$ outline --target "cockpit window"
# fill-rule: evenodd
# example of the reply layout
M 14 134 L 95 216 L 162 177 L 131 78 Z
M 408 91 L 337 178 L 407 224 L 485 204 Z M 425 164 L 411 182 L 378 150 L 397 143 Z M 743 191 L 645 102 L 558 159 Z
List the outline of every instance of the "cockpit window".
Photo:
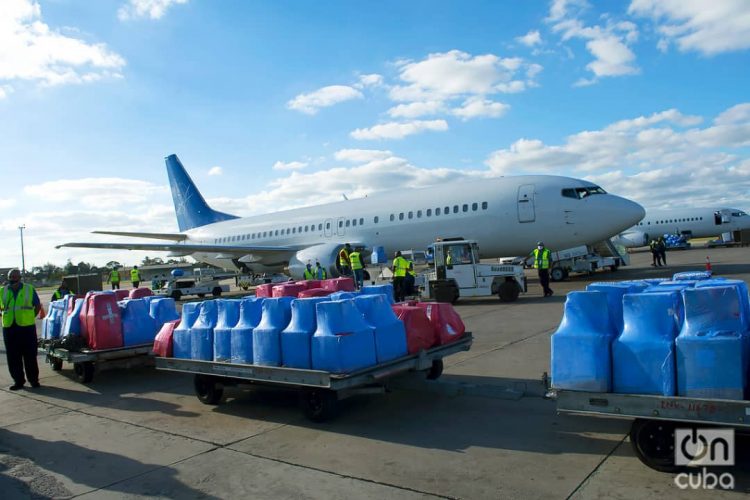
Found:
M 565 197 L 576 199 L 582 199 L 588 196 L 598 194 L 606 194 L 605 190 L 598 186 L 588 186 L 590 187 L 567 188 L 562 190 L 561 195 Z

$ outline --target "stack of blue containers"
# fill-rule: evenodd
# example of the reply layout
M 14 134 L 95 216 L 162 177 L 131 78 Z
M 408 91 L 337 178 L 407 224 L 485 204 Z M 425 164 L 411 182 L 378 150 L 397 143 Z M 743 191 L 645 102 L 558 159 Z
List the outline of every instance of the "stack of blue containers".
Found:
M 213 360 L 219 362 L 231 362 L 231 334 L 232 330 L 237 324 L 239 320 L 241 300 L 214 300 L 217 304 L 217 321 L 213 335 Z
M 175 329 L 173 333 L 173 357 L 183 359 L 192 359 L 192 341 L 190 329 L 195 322 L 200 312 L 200 307 L 202 303 L 193 302 L 184 304 L 182 310 L 181 320 L 179 324 Z
M 311 348 L 312 356 L 312 365 L 314 369 L 338 373 L 347 373 L 376 364 L 374 329 L 366 323 L 361 313 L 350 299 L 341 301 L 322 302 L 317 305 L 317 328 L 313 336 Z
M 288 325 L 291 319 L 291 304 L 293 300 L 298 300 L 291 297 L 280 297 L 278 298 L 267 298 L 263 301 L 261 322 L 253 329 L 253 363 L 262 366 L 281 366 L 281 333 Z
M 42 339 L 55 339 L 60 337 L 62 330 L 65 317 L 65 300 L 61 299 L 56 301 L 51 302 L 46 316 L 42 322 Z
M 284 367 L 307 369 L 312 368 L 311 339 L 317 328 L 316 304 L 327 301 L 326 296 L 293 300 L 291 304 L 291 319 L 288 325 L 281 333 L 281 355 Z
M 377 363 L 381 363 L 407 355 L 406 333 L 404 324 L 396 315 L 391 307 L 391 303 L 385 295 L 377 294 L 373 295 L 360 295 L 353 301 L 364 317 L 366 323 L 374 329 L 374 333 Z
M 255 328 L 260 322 L 262 315 L 262 309 L 263 299 L 255 298 L 242 299 L 240 306 L 238 323 L 231 330 L 231 362 L 239 364 L 253 364 L 253 332 Z

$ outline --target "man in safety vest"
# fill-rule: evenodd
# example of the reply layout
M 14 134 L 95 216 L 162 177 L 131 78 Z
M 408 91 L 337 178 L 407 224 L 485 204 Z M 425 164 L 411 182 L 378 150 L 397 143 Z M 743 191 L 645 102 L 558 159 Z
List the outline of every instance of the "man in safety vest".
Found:
M 110 273 L 107 280 L 108 283 L 111 283 L 111 287 L 114 291 L 114 289 L 118 289 L 120 288 L 119 283 L 120 285 L 120 274 L 117 268 L 113 268 Z
M 549 286 L 550 279 L 549 270 L 551 263 L 551 251 L 544 246 L 543 242 L 537 242 L 537 248 L 532 251 L 530 255 L 533 255 L 533 267 L 537 269 L 540 282 L 544 292 L 544 298 L 553 295 L 553 291 Z
M 355 284 L 356 289 L 361 289 L 363 285 L 364 273 L 364 268 L 360 251 L 360 247 L 356 247 L 349 255 L 349 259 L 354 278 Z
M 139 271 L 136 265 L 134 265 L 130 272 L 131 280 L 133 287 L 134 288 L 138 288 L 140 284 L 141 279 Z
M 412 260 L 407 260 L 408 267 L 406 275 L 403 283 L 404 289 L 404 295 L 409 296 L 414 295 L 414 289 L 416 274 L 414 270 L 414 264 Z
M 60 300 L 61 299 L 67 295 L 72 293 L 68 288 L 65 282 L 63 281 L 58 288 L 53 293 L 51 300 L 52 301 Z
M 344 247 L 340 251 L 338 255 L 338 261 L 341 273 L 343 276 L 347 276 L 351 274 L 351 265 L 349 256 L 352 251 L 352 246 L 347 242 Z
M 37 337 L 35 319 L 41 310 L 41 303 L 33 285 L 21 283 L 21 272 L 17 269 L 13 269 L 8 276 L 9 283 L 0 290 L 0 310 L 2 314 L 3 335 L 9 372 L 15 383 L 9 389 L 14 391 L 23 388 L 27 378 L 33 388 L 39 387 L 39 370 L 37 362 Z
M 321 265 L 319 261 L 316 261 L 315 274 L 316 279 L 321 280 L 327 279 L 327 275 L 326 271 Z
M 308 262 L 304 271 L 304 279 L 307 280 L 311 280 L 315 279 L 315 273 L 310 262 Z
M 402 302 L 405 298 L 405 292 L 404 282 L 409 266 L 407 260 L 402 255 L 400 251 L 397 251 L 393 260 L 392 267 L 393 276 L 394 298 L 395 302 Z

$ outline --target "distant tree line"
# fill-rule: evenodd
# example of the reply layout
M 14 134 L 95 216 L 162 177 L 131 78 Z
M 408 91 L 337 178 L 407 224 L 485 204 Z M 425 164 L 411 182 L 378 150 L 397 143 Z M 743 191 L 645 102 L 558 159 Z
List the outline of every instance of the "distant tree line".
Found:
M 123 267 L 121 263 L 117 261 L 110 261 L 101 267 L 82 261 L 76 264 L 69 259 L 63 267 L 61 267 L 49 262 L 41 266 L 34 266 L 27 273 L 33 279 L 39 281 L 51 282 L 61 280 L 64 275 L 85 274 L 101 272 L 105 272 L 115 268 Z M 184 257 L 177 259 L 171 258 L 167 260 L 160 258 L 151 258 L 146 256 L 139 265 L 141 266 L 179 264 L 189 262 Z

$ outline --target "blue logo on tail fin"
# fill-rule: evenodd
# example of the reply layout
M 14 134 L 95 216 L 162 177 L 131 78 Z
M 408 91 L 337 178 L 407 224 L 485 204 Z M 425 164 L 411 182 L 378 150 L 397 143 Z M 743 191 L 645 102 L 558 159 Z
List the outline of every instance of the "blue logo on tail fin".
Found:
M 166 166 L 180 232 L 209 224 L 239 218 L 236 216 L 217 211 L 210 208 L 176 155 L 172 154 L 165 158 Z

